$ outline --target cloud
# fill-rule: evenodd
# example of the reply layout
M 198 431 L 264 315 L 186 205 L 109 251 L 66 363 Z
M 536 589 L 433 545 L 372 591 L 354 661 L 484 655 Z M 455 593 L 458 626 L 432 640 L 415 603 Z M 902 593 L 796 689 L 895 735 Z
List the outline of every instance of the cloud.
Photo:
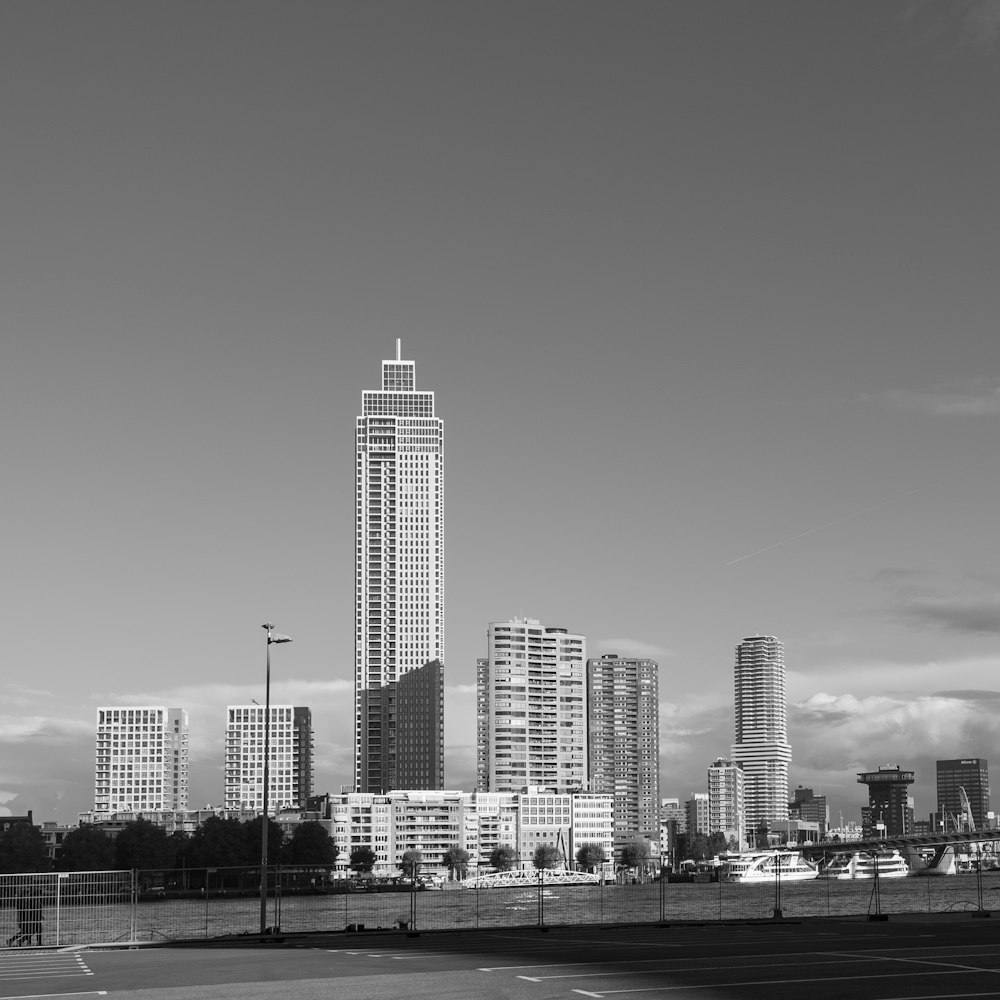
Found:
M 936 416 L 955 416 L 976 417 L 1000 415 L 1000 379 L 979 379 L 972 382 L 957 384 L 928 391 L 900 390 L 889 390 L 876 398 L 889 407 Z
M 950 55 L 963 48 L 975 50 L 984 55 L 994 53 L 1000 40 L 1000 0 L 952 0 L 948 3 L 941 3 L 936 0 L 913 0 L 904 11 L 903 19 L 911 38 L 925 46 L 936 45 Z
M 899 612 L 902 617 L 914 623 L 940 628 L 947 631 L 970 635 L 1000 635 L 1000 593 L 965 597 L 909 596 L 901 598 Z

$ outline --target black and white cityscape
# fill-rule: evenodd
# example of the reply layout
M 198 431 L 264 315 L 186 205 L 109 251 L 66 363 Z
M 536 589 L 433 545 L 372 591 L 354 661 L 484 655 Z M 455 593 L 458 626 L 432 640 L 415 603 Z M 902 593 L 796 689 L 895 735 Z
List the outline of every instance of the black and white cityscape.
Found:
M 526 859 L 545 846 L 672 865 L 695 836 L 715 855 L 783 844 L 996 829 L 988 772 L 999 741 L 1000 591 L 994 526 L 1000 411 L 996 93 L 1000 19 L 988 0 L 945 4 L 583 4 L 169 5 L 136 14 L 105 0 L 45 15 L 44 6 L 14 5 L 1 42 L 11 98 L 2 278 L 5 664 L 0 684 L 0 832 L 21 821 L 39 828 L 54 863 L 66 833 L 85 825 L 113 834 L 138 818 L 189 836 L 212 817 L 324 826 L 346 871 L 352 847 L 370 847 L 376 870 L 394 872 L 412 849 L 443 872 L 454 848 L 483 863 L 501 846 Z

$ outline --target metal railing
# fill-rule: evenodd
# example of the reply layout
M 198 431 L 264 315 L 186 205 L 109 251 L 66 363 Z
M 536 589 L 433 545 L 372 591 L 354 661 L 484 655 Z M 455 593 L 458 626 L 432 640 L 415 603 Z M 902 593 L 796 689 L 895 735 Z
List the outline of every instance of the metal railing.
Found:
M 412 880 L 333 878 L 327 870 L 283 866 L 270 873 L 266 919 L 271 934 L 399 928 L 411 930 L 743 920 L 813 917 L 865 916 L 966 910 L 984 914 L 1000 906 L 1000 871 L 973 871 L 950 876 L 841 881 L 821 878 L 806 882 L 775 879 L 753 884 L 716 881 L 680 883 L 659 879 L 623 879 L 588 885 L 551 884 L 539 878 L 511 888 L 465 888 L 461 880 L 447 881 L 443 888 L 427 888 Z M 0 875 L 0 948 L 69 946 L 116 942 L 159 942 L 259 935 L 260 868 L 204 868 L 172 873 L 133 871 Z

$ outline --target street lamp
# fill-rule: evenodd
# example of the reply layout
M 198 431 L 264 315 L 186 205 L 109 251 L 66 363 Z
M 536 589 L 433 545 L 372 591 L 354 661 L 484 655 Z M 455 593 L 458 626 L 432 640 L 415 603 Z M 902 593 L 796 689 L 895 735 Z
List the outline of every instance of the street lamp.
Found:
M 270 736 L 270 645 L 274 643 L 286 643 L 292 641 L 289 636 L 273 633 L 274 625 L 266 622 L 262 627 L 267 631 L 266 660 L 266 680 L 265 697 L 263 787 L 262 803 L 263 809 L 261 833 L 260 913 L 260 933 L 265 935 L 267 927 L 268 850 L 268 811 Z

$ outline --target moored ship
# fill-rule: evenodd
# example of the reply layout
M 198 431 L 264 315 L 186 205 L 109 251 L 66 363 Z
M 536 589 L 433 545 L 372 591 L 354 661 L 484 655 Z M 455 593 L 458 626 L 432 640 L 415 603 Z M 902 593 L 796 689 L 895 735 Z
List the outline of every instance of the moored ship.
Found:
M 818 878 L 819 869 L 799 852 L 786 850 L 774 850 L 731 856 L 728 861 L 727 881 L 747 883 L 779 880 L 784 881 L 808 881 Z

